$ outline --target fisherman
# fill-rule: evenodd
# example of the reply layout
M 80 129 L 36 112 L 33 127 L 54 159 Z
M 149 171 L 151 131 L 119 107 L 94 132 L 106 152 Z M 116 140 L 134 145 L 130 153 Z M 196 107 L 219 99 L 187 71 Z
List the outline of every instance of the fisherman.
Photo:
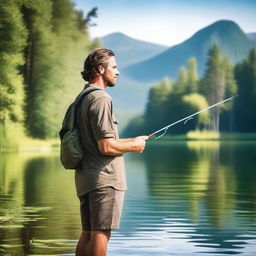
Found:
M 80 207 L 82 227 L 82 232 L 76 248 L 76 256 L 102 256 L 106 255 L 108 242 L 111 235 L 111 230 L 119 228 L 120 220 L 126 185 L 125 171 L 123 153 L 127 152 L 142 153 L 145 147 L 145 142 L 149 136 L 141 136 L 133 138 L 119 139 L 117 127 L 118 123 L 113 113 L 112 101 L 110 96 L 104 89 L 115 86 L 119 73 L 113 51 L 103 48 L 97 48 L 88 55 L 84 63 L 84 69 L 81 73 L 84 80 L 89 82 L 84 89 L 93 88 L 100 89 L 93 91 L 86 95 L 78 108 L 78 128 L 82 144 L 85 151 L 85 155 L 75 174 L 75 179 L 77 194 L 80 200 Z

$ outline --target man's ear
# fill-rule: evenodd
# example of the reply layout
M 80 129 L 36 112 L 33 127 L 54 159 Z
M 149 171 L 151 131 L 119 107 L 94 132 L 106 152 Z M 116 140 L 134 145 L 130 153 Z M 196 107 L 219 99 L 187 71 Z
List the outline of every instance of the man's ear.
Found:
M 105 70 L 105 68 L 101 65 L 99 65 L 98 67 L 98 71 L 102 76 L 104 74 Z

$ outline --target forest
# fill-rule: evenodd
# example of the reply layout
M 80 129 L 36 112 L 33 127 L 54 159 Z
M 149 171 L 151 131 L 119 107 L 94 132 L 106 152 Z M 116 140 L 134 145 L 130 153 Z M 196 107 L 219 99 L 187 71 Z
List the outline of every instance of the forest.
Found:
M 98 40 L 92 41 L 88 35 L 88 29 L 97 14 L 96 6 L 84 16 L 83 12 L 76 10 L 73 3 L 69 0 L 0 0 L 0 86 L 1 90 L 0 99 L 0 135 L 1 147 L 15 145 L 24 137 L 46 139 L 57 137 L 65 111 L 76 94 L 82 90 L 80 86 L 84 84 L 80 75 L 84 59 L 88 52 L 99 45 Z
M 235 99 L 196 116 L 184 124 L 179 124 L 170 128 L 167 133 L 170 134 L 184 134 L 192 130 L 203 131 L 225 132 L 252 133 L 256 133 L 256 114 L 254 110 L 256 107 L 256 49 L 252 49 L 249 53 L 248 57 L 242 62 L 233 66 L 228 59 L 222 55 L 221 51 L 218 45 L 214 45 L 208 52 L 208 59 L 204 76 L 200 79 L 197 69 L 197 61 L 193 57 L 188 60 L 186 67 L 181 67 L 179 73 L 178 79 L 171 82 L 167 76 L 160 83 L 153 86 L 150 90 L 147 105 L 143 115 L 137 116 L 132 119 L 124 130 L 123 134 L 127 136 L 136 136 L 140 134 L 149 134 L 169 124 L 232 96 L 239 95 Z

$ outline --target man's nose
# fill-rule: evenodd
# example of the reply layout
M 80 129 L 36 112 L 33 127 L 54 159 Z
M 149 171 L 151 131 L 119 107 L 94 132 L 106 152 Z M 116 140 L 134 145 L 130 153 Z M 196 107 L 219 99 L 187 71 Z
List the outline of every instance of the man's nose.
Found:
M 120 74 L 119 70 L 116 70 L 116 75 L 119 76 Z

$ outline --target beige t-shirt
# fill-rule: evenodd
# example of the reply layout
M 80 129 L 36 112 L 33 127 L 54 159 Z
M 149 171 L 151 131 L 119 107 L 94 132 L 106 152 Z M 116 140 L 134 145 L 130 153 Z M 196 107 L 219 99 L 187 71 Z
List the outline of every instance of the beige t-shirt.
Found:
M 85 96 L 78 108 L 78 123 L 79 133 L 81 137 L 82 144 L 85 152 L 84 157 L 79 167 L 76 171 L 75 176 L 76 187 L 78 197 L 95 189 L 108 186 L 111 186 L 118 190 L 126 190 L 126 184 L 124 160 L 122 155 L 114 156 L 107 156 L 101 154 L 98 148 L 97 141 L 106 138 L 113 138 L 118 139 L 117 121 L 113 113 L 112 106 L 112 98 L 103 90 L 96 90 Z M 88 87 L 97 87 L 92 84 Z

